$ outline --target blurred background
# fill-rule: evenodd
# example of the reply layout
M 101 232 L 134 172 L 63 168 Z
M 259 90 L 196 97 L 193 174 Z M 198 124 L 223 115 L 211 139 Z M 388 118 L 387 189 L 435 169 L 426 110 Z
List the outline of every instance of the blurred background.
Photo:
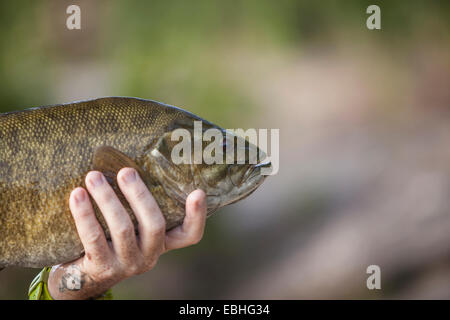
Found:
M 182 107 L 225 128 L 280 128 L 280 172 L 270 178 L 249 198 L 219 211 L 208 220 L 204 238 L 198 245 L 163 255 L 152 272 L 124 281 L 114 288 L 115 297 L 122 299 L 205 299 L 221 298 L 306 299 L 450 298 L 450 1 L 314 1 L 287 0 L 111 1 L 39 1 L 0 1 L 0 112 L 104 96 L 133 96 L 160 101 Z M 0 273 L 0 299 L 26 299 L 29 284 L 39 269 L 8 268 Z M 368 30 L 366 8 L 373 3 L 381 7 L 381 30 Z M 81 7 L 81 30 L 68 30 L 66 9 L 72 3 Z M 368 290 L 366 268 L 373 264 L 381 267 L 381 290 Z

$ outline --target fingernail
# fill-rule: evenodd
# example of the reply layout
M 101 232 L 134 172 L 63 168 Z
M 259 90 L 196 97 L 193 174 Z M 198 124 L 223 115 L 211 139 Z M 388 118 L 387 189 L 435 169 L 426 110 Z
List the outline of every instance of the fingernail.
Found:
M 103 175 L 101 173 L 95 172 L 96 173 L 92 173 L 89 180 L 90 180 L 90 182 L 93 187 L 97 187 L 101 185 L 102 185 L 103 181 Z
M 82 191 L 77 191 L 74 196 L 75 200 L 77 203 L 82 202 L 85 200 L 85 193 Z
M 124 182 L 128 183 L 132 183 L 132 182 L 136 181 L 136 174 L 135 170 L 127 170 L 123 177 L 124 181 Z
M 196 198 L 194 200 L 194 205 L 197 211 L 198 210 L 203 209 L 206 205 L 206 199 L 202 197 L 202 194 L 195 194 Z

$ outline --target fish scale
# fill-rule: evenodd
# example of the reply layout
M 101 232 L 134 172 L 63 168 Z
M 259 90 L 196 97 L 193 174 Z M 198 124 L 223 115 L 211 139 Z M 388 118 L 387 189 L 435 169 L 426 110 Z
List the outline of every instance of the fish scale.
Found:
M 177 123 L 200 121 L 208 128 L 213 127 L 220 128 L 184 110 L 153 101 L 134 98 L 116 97 L 109 97 L 66 104 L 35 108 L 0 115 L 0 268 L 13 265 L 27 267 L 43 267 L 73 260 L 83 255 L 83 247 L 77 233 L 74 221 L 69 209 L 68 202 L 71 191 L 78 186 L 84 186 L 84 179 L 87 173 L 95 168 L 93 158 L 96 151 L 105 146 L 110 147 L 105 152 L 119 151 L 117 158 L 136 165 L 136 169 L 146 168 L 147 172 L 140 171 L 145 178 L 144 180 L 158 203 L 166 220 L 167 229 L 173 228 L 182 222 L 184 215 L 184 204 L 170 196 L 168 188 L 161 177 L 152 177 L 157 174 L 151 170 L 158 163 L 149 158 L 148 151 L 166 133 L 181 126 Z M 116 184 L 112 175 L 109 180 L 136 225 L 136 219 Z M 109 231 L 105 221 L 97 206 L 93 202 L 97 217 L 108 238 Z M 176 180 L 183 187 L 190 184 L 186 177 L 180 176 Z

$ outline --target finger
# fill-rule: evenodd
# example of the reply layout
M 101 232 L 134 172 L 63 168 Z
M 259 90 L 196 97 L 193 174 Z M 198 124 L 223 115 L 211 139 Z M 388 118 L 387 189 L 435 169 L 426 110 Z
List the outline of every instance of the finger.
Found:
M 198 189 L 192 192 L 188 197 L 186 201 L 186 215 L 182 225 L 173 229 L 166 234 L 165 246 L 167 251 L 169 250 L 186 247 L 198 243 L 201 239 L 203 235 L 206 219 L 207 210 L 206 201 L 206 196 L 203 191 Z
M 165 230 L 165 220 L 161 212 L 157 203 L 135 169 L 129 168 L 122 168 L 118 174 L 118 183 L 120 188 L 130 205 L 138 221 L 139 241 L 139 245 L 143 254 L 147 260 L 153 259 L 161 254 L 164 246 Z
M 85 251 L 85 257 L 90 260 L 96 263 L 104 263 L 109 260 L 112 253 L 111 252 L 106 240 L 105 235 L 96 217 L 87 193 L 83 188 L 75 188 L 70 195 L 69 203 L 70 209 L 74 218 L 77 230 Z
M 121 262 L 127 264 L 133 262 L 138 256 L 139 252 L 136 239 L 134 227 L 128 214 L 112 188 L 101 173 L 96 171 L 88 172 L 86 179 L 86 185 L 90 194 L 92 195 L 104 217 L 110 231 L 113 247 Z

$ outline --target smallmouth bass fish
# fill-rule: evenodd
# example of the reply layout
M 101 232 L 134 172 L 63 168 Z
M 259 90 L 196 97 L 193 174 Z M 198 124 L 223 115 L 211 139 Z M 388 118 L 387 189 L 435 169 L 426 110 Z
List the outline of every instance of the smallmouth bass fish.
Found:
M 261 168 L 271 164 L 265 163 L 250 164 L 249 160 L 242 164 L 175 164 L 171 158 L 171 152 L 176 142 L 172 141 L 171 136 L 175 129 L 183 128 L 192 133 L 195 121 L 201 121 L 203 130 L 216 128 L 225 134 L 225 130 L 182 109 L 154 101 L 122 97 L 108 97 L 54 106 L 34 108 L 22 111 L 0 114 L 0 269 L 8 266 L 37 267 L 49 266 L 74 260 L 83 255 L 84 251 L 69 209 L 68 201 L 71 191 L 78 186 L 84 186 L 85 175 L 92 170 L 101 171 L 112 186 L 136 226 L 136 219 L 117 185 L 116 175 L 123 166 L 135 168 L 159 205 L 166 220 L 166 230 L 171 229 L 182 223 L 185 213 L 185 201 L 189 193 L 199 188 L 205 191 L 207 199 L 208 216 L 219 208 L 245 198 L 263 182 L 265 177 L 260 174 Z M 92 200 L 96 216 L 109 240 L 109 230 L 100 211 Z M 256 147 L 245 141 L 245 149 Z M 234 135 L 233 139 L 243 139 Z M 238 144 L 234 143 L 235 151 Z

